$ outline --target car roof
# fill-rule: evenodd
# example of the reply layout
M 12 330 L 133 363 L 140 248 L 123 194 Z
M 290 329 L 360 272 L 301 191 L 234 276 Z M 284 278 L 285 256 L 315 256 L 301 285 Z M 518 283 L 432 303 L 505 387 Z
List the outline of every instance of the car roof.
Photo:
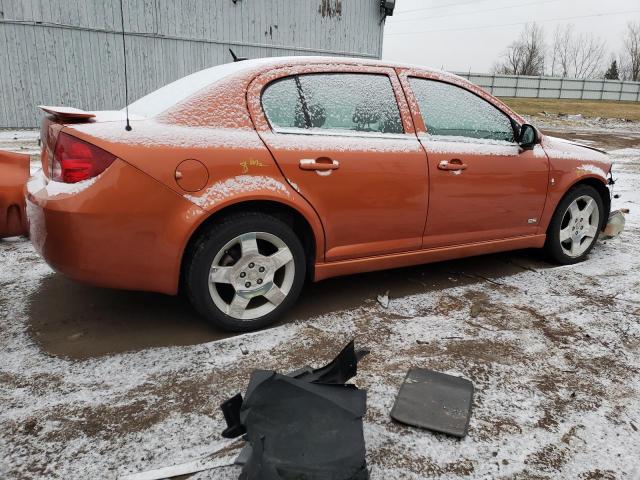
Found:
M 304 64 L 341 64 L 375 66 L 394 68 L 401 68 L 418 69 L 447 76 L 454 77 L 452 74 L 415 65 L 391 62 L 374 59 L 347 57 L 315 56 L 283 56 L 252 59 L 218 65 L 192 73 L 160 88 L 137 100 L 129 105 L 129 113 L 136 116 L 149 118 L 155 116 L 217 82 L 237 73 L 264 70 L 282 66 Z

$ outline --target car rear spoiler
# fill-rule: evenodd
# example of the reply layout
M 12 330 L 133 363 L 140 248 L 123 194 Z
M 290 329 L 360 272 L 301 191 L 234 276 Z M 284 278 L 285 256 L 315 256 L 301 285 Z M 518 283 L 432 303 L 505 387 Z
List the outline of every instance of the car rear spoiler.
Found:
M 26 205 L 23 191 L 30 174 L 30 155 L 10 152 L 0 150 L 0 238 L 24 235 L 28 235 L 28 228 L 26 212 Z
M 40 105 L 39 108 L 45 112 L 61 120 L 67 119 L 78 120 L 87 120 L 95 117 L 97 115 L 95 113 L 71 107 L 61 106 L 48 106 Z

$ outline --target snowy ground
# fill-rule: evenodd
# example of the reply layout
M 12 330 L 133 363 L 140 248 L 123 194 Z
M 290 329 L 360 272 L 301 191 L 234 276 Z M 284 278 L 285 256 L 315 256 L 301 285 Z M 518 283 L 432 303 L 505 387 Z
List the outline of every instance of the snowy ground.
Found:
M 39 259 L 27 241 L 18 238 L 0 242 L 0 478 L 114 478 L 121 473 L 169 465 L 194 459 L 227 444 L 220 436 L 224 424 L 217 405 L 237 391 L 242 391 L 253 368 L 270 368 L 286 372 L 306 364 L 319 365 L 330 359 L 352 338 L 373 352 L 361 362 L 356 384 L 368 390 L 368 411 L 364 422 L 367 457 L 372 479 L 469 478 L 640 478 L 640 124 L 615 126 L 559 123 L 548 126 L 570 138 L 578 138 L 612 151 L 619 198 L 613 208 L 630 207 L 626 230 L 620 239 L 599 243 L 586 263 L 562 268 L 546 263 L 537 252 L 523 251 L 330 280 L 308 288 L 298 306 L 283 324 L 266 331 L 208 341 L 217 335 L 182 324 L 179 309 L 173 318 L 161 317 L 158 334 L 177 339 L 183 326 L 194 333 L 189 339 L 154 341 L 153 322 L 141 319 L 145 332 L 131 335 L 135 318 L 119 323 L 96 312 L 95 303 L 108 308 L 121 301 L 141 312 L 140 304 L 161 316 L 167 305 L 161 296 L 143 296 L 74 286 L 61 280 Z M 468 437 L 461 440 L 393 423 L 389 416 L 394 397 L 409 367 L 420 366 L 470 378 L 477 387 Z M 205 472 L 194 478 L 237 478 L 238 468 L 225 467 Z M 374 299 L 389 288 L 391 300 L 387 309 Z M 76 331 L 84 320 L 90 326 L 76 334 L 60 335 Z M 115 316 L 128 314 L 122 309 L 111 312 Z M 81 350 L 72 346 L 84 340 Z
M 35 130 L 12 130 L 0 129 L 0 150 L 11 151 L 28 154 L 39 155 L 40 149 L 37 143 L 39 136 L 39 131 Z

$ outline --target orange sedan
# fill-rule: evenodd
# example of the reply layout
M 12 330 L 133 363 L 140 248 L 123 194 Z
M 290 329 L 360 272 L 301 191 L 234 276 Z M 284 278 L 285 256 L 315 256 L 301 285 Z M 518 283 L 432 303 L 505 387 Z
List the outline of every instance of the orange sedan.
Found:
M 130 105 L 131 129 L 126 130 L 124 112 L 90 112 L 64 107 L 42 107 L 47 114 L 42 123 L 42 172 L 29 180 L 26 193 L 32 243 L 52 267 L 74 279 L 105 287 L 154 291 L 173 294 L 183 289 L 197 309 L 214 324 L 228 330 L 245 331 L 269 325 L 295 302 L 306 279 L 319 280 L 329 277 L 522 248 L 545 247 L 556 261 L 566 264 L 584 260 L 606 223 L 610 207 L 610 163 L 602 152 L 541 134 L 507 106 L 478 87 L 454 75 L 411 66 L 359 59 L 285 57 L 244 61 L 203 70 L 157 90 Z

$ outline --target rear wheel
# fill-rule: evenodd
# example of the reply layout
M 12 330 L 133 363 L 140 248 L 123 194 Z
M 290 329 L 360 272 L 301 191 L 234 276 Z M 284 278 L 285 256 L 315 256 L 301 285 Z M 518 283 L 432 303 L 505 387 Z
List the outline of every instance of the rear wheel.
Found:
M 237 331 L 248 331 L 264 327 L 276 321 L 296 301 L 304 282 L 306 265 L 304 251 L 299 239 L 288 225 L 275 217 L 256 212 L 248 212 L 231 216 L 214 225 L 211 230 L 197 240 L 185 274 L 185 290 L 196 309 L 215 325 L 226 330 Z
M 584 260 L 594 245 L 599 235 L 604 211 L 603 201 L 599 194 L 593 187 L 586 185 L 579 185 L 568 192 L 559 204 L 550 224 L 547 234 L 546 249 L 552 258 L 560 264 L 572 264 Z

